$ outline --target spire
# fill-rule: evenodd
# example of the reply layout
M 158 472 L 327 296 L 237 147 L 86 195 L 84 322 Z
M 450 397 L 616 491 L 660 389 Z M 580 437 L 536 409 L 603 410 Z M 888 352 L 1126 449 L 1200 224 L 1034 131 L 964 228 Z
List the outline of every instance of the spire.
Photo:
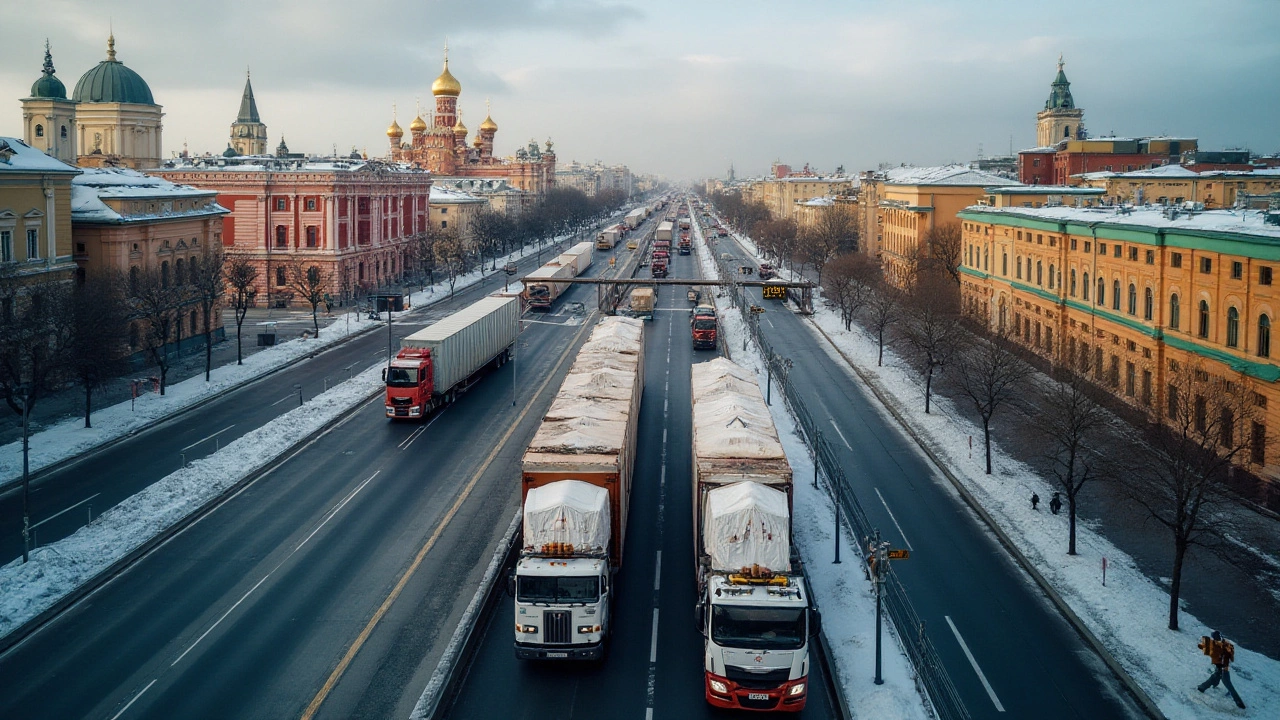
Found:
M 1075 109 L 1074 101 L 1070 92 L 1070 84 L 1065 75 L 1063 58 L 1060 53 L 1056 77 L 1051 85 L 1051 93 L 1045 105 L 1045 110 L 1060 109 Z
M 242 100 L 237 118 L 238 123 L 261 123 L 249 75 L 248 69 L 246 72 L 246 84 L 242 96 Z
M 55 71 L 51 55 L 51 47 L 48 39 L 46 39 L 46 43 L 44 63 L 42 70 L 45 75 L 53 75 Z
M 108 40 L 107 62 L 116 62 L 116 53 L 114 47 L 115 43 L 113 31 L 110 32 Z

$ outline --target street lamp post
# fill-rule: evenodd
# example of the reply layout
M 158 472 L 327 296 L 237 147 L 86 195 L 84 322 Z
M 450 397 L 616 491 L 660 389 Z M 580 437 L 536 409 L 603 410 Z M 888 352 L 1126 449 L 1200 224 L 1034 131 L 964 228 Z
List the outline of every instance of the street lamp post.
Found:
M 887 550 L 887 543 L 881 543 L 879 530 L 876 529 L 873 551 L 874 564 L 873 571 L 873 579 L 876 590 L 876 623 L 875 646 L 875 675 L 873 683 L 877 685 L 883 684 L 882 674 L 881 649 L 882 624 L 882 590 L 888 563 Z
M 29 561 L 30 539 L 29 472 L 29 412 L 32 389 L 28 386 L 24 386 L 24 391 L 22 395 L 22 432 L 23 474 L 22 478 L 23 492 L 23 564 Z

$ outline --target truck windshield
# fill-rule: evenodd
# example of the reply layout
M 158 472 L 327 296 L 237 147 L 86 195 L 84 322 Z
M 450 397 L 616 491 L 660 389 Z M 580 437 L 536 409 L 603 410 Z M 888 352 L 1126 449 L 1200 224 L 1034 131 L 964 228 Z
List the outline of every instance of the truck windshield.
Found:
M 528 296 L 536 298 L 541 298 L 548 297 L 550 293 L 549 287 L 545 285 L 530 285 L 528 289 Z
M 693 330 L 716 330 L 716 320 L 712 318 L 703 318 L 699 317 L 694 320 L 693 325 Z
M 777 608 L 714 606 L 712 611 L 711 632 L 713 640 L 720 646 L 747 649 L 787 649 L 794 650 L 803 647 L 806 641 L 806 634 L 804 610 L 793 608 L 785 609 Z
M 417 384 L 417 370 L 412 368 L 401 368 L 391 367 L 387 373 L 387 385 L 391 387 L 415 387 Z
M 539 603 L 585 603 L 596 602 L 600 597 L 599 580 L 598 576 L 568 577 L 518 576 L 517 600 L 522 602 Z

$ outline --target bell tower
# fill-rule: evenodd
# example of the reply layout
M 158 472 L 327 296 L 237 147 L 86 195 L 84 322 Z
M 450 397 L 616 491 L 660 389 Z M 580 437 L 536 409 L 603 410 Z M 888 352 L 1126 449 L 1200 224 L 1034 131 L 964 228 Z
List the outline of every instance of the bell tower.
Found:
M 230 137 L 230 145 L 239 155 L 264 155 L 267 151 L 267 136 L 266 125 L 261 122 L 248 72 L 246 70 L 246 82 L 237 119 L 231 126 Z
M 68 98 L 63 84 L 56 76 L 49 45 L 47 41 L 42 75 L 32 86 L 30 96 L 21 101 L 23 113 L 23 140 L 30 146 L 66 163 L 75 164 L 77 156 L 76 130 L 76 118 L 77 102 Z
M 1041 147 L 1053 146 L 1064 140 L 1078 139 L 1084 136 L 1083 123 L 1083 110 L 1076 107 L 1070 91 L 1070 84 L 1066 77 L 1063 69 L 1065 64 L 1060 54 L 1057 74 L 1051 85 L 1051 92 L 1043 110 L 1037 114 L 1037 144 Z

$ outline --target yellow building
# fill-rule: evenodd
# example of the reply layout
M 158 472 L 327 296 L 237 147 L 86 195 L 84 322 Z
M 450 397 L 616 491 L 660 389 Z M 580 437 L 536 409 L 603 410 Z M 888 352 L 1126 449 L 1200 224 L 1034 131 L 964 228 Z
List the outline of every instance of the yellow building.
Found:
M 1206 210 L 1233 207 L 1239 198 L 1250 195 L 1268 195 L 1280 192 L 1280 169 L 1268 168 L 1249 171 L 1208 171 L 1199 173 L 1179 165 L 1166 165 L 1155 168 L 1121 173 L 1104 171 L 1077 175 L 1075 179 L 1088 187 L 1101 189 L 1104 196 L 1110 203 L 1158 204 L 1194 202 L 1203 204 Z
M 1280 229 L 1265 212 L 1219 211 L 1185 213 L 1163 208 L 998 208 L 974 206 L 958 214 L 963 228 L 962 303 L 965 312 L 1011 332 L 1020 342 L 1058 364 L 1083 373 L 1124 400 L 1142 408 L 1163 407 L 1172 367 L 1198 367 L 1224 383 L 1247 379 L 1256 387 L 1258 405 L 1267 407 L 1264 423 L 1240 430 L 1255 440 L 1250 460 L 1254 469 L 1274 479 L 1280 464 L 1265 452 L 1268 429 L 1280 426 L 1280 365 L 1275 362 L 1270 333 L 1280 302 L 1273 285 L 1274 271 L 1280 267 Z
M 909 282 L 922 249 L 925 234 L 935 226 L 955 221 L 958 211 L 977 203 L 987 195 L 990 188 L 1019 185 L 1016 181 L 969 168 L 963 164 L 937 167 L 901 167 L 878 173 L 874 179 L 863 178 L 864 195 L 858 199 L 860 206 L 866 209 L 873 200 L 875 204 L 874 226 L 862 228 L 864 238 L 877 238 L 875 244 L 888 281 L 901 286 Z M 870 209 L 862 211 L 864 221 L 871 225 Z
M 743 199 L 759 202 L 766 206 L 775 219 L 796 219 L 798 205 L 815 198 L 833 197 L 850 193 L 856 184 L 852 178 L 840 176 L 834 177 L 801 176 L 795 177 L 773 178 L 751 181 L 743 189 Z
M 477 214 L 489 206 L 486 199 L 462 192 L 438 187 L 433 184 L 430 191 L 429 216 L 432 227 L 442 229 L 455 229 L 466 244 L 471 242 L 471 228 Z
M 15 138 L 0 137 L 0 274 L 23 281 L 70 280 L 76 267 L 72 259 L 71 182 L 79 170 L 49 156 Z
M 1039 185 L 1012 185 L 985 188 L 986 196 L 977 204 L 998 208 L 1013 207 L 1034 208 L 1065 205 L 1078 206 L 1091 206 L 1099 203 L 1106 191 L 1091 187 Z

